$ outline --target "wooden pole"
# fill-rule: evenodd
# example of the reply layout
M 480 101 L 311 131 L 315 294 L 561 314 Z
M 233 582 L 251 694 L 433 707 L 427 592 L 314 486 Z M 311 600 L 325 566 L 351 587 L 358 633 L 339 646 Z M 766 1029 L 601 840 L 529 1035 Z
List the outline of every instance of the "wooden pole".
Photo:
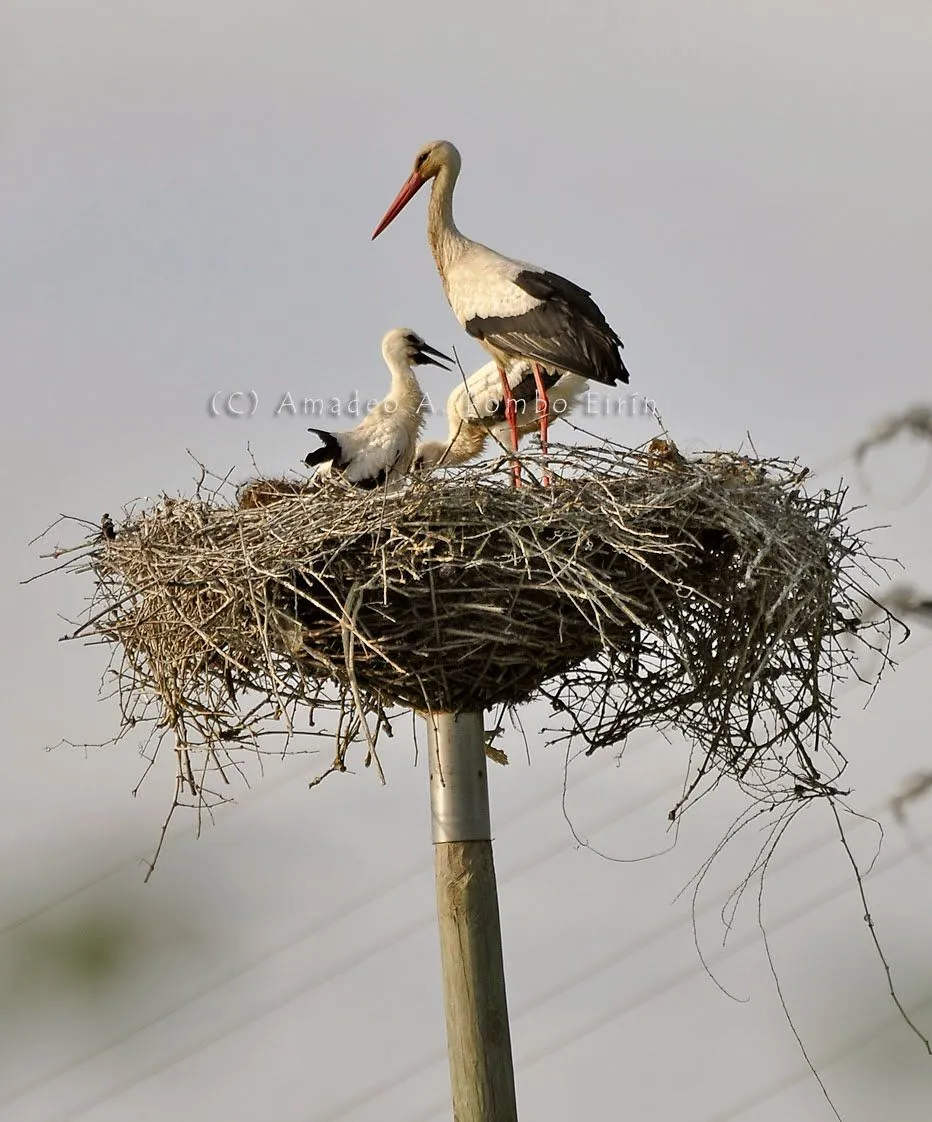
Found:
M 455 1122 L 517 1122 L 514 1077 L 504 975 L 500 921 L 491 839 L 483 718 L 481 712 L 427 714 L 432 825 L 447 1037 Z

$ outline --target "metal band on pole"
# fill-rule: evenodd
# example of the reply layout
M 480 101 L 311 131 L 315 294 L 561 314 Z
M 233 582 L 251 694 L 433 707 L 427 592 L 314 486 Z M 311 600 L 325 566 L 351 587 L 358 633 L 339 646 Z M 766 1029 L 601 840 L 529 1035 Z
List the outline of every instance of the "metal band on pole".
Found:
M 427 714 L 432 826 L 432 836 L 434 844 L 455 841 L 491 840 L 483 716 L 478 712 L 448 713 Z

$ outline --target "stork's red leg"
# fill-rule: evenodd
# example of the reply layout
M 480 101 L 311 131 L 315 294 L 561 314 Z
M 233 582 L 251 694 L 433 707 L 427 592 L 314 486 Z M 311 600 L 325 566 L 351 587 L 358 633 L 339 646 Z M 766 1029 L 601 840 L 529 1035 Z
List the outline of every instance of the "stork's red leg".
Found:
M 520 476 L 520 466 L 517 456 L 519 438 L 516 415 L 517 411 L 517 405 L 504 369 L 499 365 L 498 367 L 503 389 L 505 417 L 509 427 L 512 449 L 515 457 L 512 462 L 513 482 L 515 487 L 519 487 L 521 483 Z
M 539 364 L 534 363 L 533 367 L 537 396 L 536 407 L 538 414 L 542 455 L 546 458 L 549 448 L 548 442 L 550 401 L 543 380 L 542 370 Z M 544 484 L 549 486 L 550 480 L 549 473 L 545 467 L 544 476 Z

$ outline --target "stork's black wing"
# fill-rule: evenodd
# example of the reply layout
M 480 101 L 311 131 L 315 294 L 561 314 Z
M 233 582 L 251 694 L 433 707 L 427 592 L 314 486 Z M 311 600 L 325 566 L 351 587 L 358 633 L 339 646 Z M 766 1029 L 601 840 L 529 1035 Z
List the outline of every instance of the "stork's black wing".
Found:
M 464 325 L 469 334 L 516 358 L 524 358 L 607 385 L 629 382 L 629 375 L 620 355 L 623 344 L 587 291 L 557 274 L 545 271 L 522 270 L 512 282 L 540 302 L 527 312 L 514 316 L 473 318 Z

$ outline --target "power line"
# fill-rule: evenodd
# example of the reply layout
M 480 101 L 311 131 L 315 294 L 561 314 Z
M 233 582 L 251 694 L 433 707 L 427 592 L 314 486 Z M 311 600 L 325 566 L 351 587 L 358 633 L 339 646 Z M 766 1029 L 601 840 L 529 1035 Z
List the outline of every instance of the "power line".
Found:
M 532 1052 L 520 1062 L 520 1070 L 524 1071 L 656 998 L 668 992 L 702 972 L 702 964 L 685 968 L 634 997 L 627 998 L 603 1011 L 579 1027 L 562 1034 L 548 1044 Z M 823 892 L 803 906 L 792 909 L 768 928 L 770 934 L 779 931 L 842 895 L 851 883 L 847 879 L 841 884 Z M 706 963 L 710 967 L 722 962 L 753 945 L 760 937 L 758 931 L 751 931 L 746 935 L 733 941 L 716 954 L 707 956 Z M 872 871 L 874 876 L 891 870 L 915 855 L 911 848 L 907 848 L 894 858 L 886 860 L 878 859 Z M 434 1122 L 436 1116 L 448 1110 L 448 1102 L 444 1100 L 437 1102 L 410 1122 Z M 313 1119 L 312 1122 L 335 1122 L 368 1100 L 354 1101 L 350 1110 L 333 1111 Z M 522 1011 L 522 1015 L 537 1007 L 541 1003 L 535 1000 Z M 931 832 L 923 836 L 923 842 L 932 839 Z
M 90 891 L 112 877 L 137 865 L 140 859 L 136 857 L 127 857 L 111 865 L 80 884 L 24 914 L 0 924 L 0 937 L 14 930 L 27 925 L 86 892 Z M 249 798 L 241 801 L 247 806 L 253 806 L 264 797 L 281 789 L 293 778 L 292 770 L 280 772 L 273 778 L 248 789 Z M 165 845 L 171 845 L 187 835 L 175 834 L 166 841 Z
M 531 1002 L 514 1008 L 513 1017 L 520 1017 L 623 960 L 640 949 L 681 926 L 677 919 L 657 926 L 619 950 L 615 950 L 551 986 Z M 313 1122 L 334 1122 L 396 1086 L 423 1073 L 446 1055 L 445 1049 L 437 1049 L 413 1064 L 400 1075 L 396 1072 L 393 1077 L 341 1104 Z M 771 862 L 769 867 L 775 872 L 788 867 L 836 838 L 834 831 L 818 846 L 807 845 L 782 858 Z M 696 919 L 722 905 L 716 900 L 694 910 L 693 915 Z M 876 806 L 855 823 L 854 829 L 885 806 L 885 802 Z M 924 645 L 917 654 L 927 649 Z M 416 1122 L 428 1122 L 419 1118 Z M 905 856 L 913 854 L 911 849 Z
M 252 970 L 366 906 L 388 895 L 424 872 L 424 864 L 418 863 L 417 867 L 402 873 L 373 894 L 369 893 L 323 917 L 276 946 L 253 956 L 238 967 L 176 1004 L 122 1034 L 117 1038 L 16 1089 L 0 1099 L 0 1107 L 6 1106 L 103 1054 Z M 110 1091 L 69 1112 L 69 1119 L 145 1080 L 277 1010 L 406 939 L 432 922 L 433 913 L 404 926 L 388 939 L 380 939 L 365 949 L 314 975 L 288 994 L 268 1000 L 231 1022 L 221 1030 L 210 1034 L 120 1084 Z M 589 829 L 594 831 L 622 819 L 678 786 L 666 783 L 646 794 L 640 794 L 624 812 L 612 807 L 603 818 L 589 824 Z M 501 882 L 505 884 L 565 850 L 565 838 L 511 871 Z M 587 968 L 582 975 L 559 984 L 533 1003 L 533 1008 L 600 971 Z M 547 792 L 530 801 L 516 813 L 506 819 L 507 825 L 551 801 L 553 793 Z M 680 926 L 678 920 L 652 931 L 643 941 L 647 942 Z M 643 940 L 639 940 L 626 952 L 615 952 L 604 968 L 616 963 L 639 948 Z M 410 1078 L 424 1070 L 424 1061 L 419 1061 L 404 1078 Z M 798 860 L 799 856 L 787 861 L 773 863 L 775 870 Z M 580 781 L 580 785 L 600 773 L 596 768 Z M 696 910 L 694 915 L 704 914 L 714 904 Z M 813 849 L 807 846 L 798 856 L 809 855 Z M 925 645 L 907 657 L 927 650 Z M 529 1008 L 515 1011 L 520 1017 Z M 400 1082 L 396 1073 L 392 1086 Z M 319 1122 L 331 1122 L 329 1115 Z M 432 1054 L 428 1067 L 435 1061 Z
M 81 884 L 17 917 L 0 923 L 0 937 L 12 930 L 26 925 L 84 893 L 91 890 L 110 878 L 138 864 L 139 858 L 126 858 L 106 868 Z M 293 777 L 291 771 L 284 773 L 279 772 L 273 779 L 265 780 L 249 790 L 250 797 L 246 805 L 253 806 L 263 798 L 284 788 Z M 925 652 L 932 644 L 924 643 L 914 650 L 909 651 L 901 663 Z M 635 744 L 627 749 L 628 753 L 645 748 L 660 738 L 658 733 L 641 744 Z M 579 786 L 597 775 L 600 769 L 590 770 L 579 782 Z M 171 845 L 183 839 L 185 835 L 175 834 L 167 840 L 166 844 Z M 505 825 L 526 813 L 528 809 L 520 809 L 515 816 L 505 819 Z M 536 809 L 551 797 L 549 793 L 536 803 L 529 809 Z
M 776 1082 L 725 1110 L 709 1118 L 705 1122 L 730 1122 L 751 1109 L 761 1104 L 810 1077 L 811 1073 L 809 1068 L 805 1067 Z M 843 1046 L 828 1053 L 816 1066 L 823 1071 L 860 1050 L 887 1032 L 903 1019 L 899 1013 L 895 1013 L 882 1020 L 879 1024 L 875 1023 L 869 1030 L 846 1042 Z M 917 1004 L 909 1013 L 911 1019 L 915 1019 L 920 1013 L 932 1006 L 932 996 Z
M 264 964 L 357 912 L 387 897 L 423 875 L 428 866 L 420 860 L 377 889 L 365 892 L 311 922 L 286 939 L 251 956 L 236 967 L 198 989 L 182 1001 L 173 1004 L 108 1041 L 0 1096 L 0 1109 L 28 1095 L 42 1086 L 95 1059 Z M 375 939 L 366 949 L 345 957 L 329 967 L 312 975 L 293 996 L 318 988 L 430 925 L 434 918 L 432 913 L 422 915 L 387 938 Z M 611 808 L 601 817 L 589 825 L 595 831 L 612 822 L 620 821 L 669 792 L 671 784 L 665 783 L 641 793 L 626 804 Z M 558 841 L 514 868 L 500 883 L 506 883 L 565 850 L 567 843 L 564 836 Z M 510 825 L 552 801 L 555 793 L 550 789 L 529 800 L 504 820 L 504 825 Z M 609 764 L 590 769 L 576 786 L 582 786 L 608 768 Z M 230 1034 L 264 1012 L 253 1011 L 240 1023 L 236 1023 L 218 1039 Z M 190 1049 L 195 1052 L 208 1044 L 208 1040 Z M 278 1007 L 274 1002 L 268 1011 Z
M 429 925 L 433 915 L 407 925 L 388 942 L 383 941 L 362 956 L 356 955 L 336 969 L 325 972 L 325 976 L 316 976 L 285 994 L 267 1000 L 228 1024 L 219 1032 L 211 1032 L 93 1097 L 53 1118 L 53 1122 L 68 1122 L 262 1018 L 286 1006 L 340 973 L 344 973 L 381 950 Z M 663 935 L 671 933 L 684 925 L 683 919 L 679 917 L 654 929 L 627 946 L 590 965 L 516 1009 L 515 1016 L 521 1017 L 581 982 L 602 973 Z M 397 1086 L 428 1070 L 445 1056 L 445 1049 L 436 1049 L 401 1072 L 395 1071 L 392 1078 L 338 1105 L 313 1122 L 334 1122 Z M 702 971 L 702 965 L 689 967 L 646 993 L 611 1011 L 607 1020 L 613 1020 Z M 531 1056 L 522 1066 L 531 1066 L 552 1053 L 601 1026 L 604 1017 Z M 847 881 L 776 923 L 772 928 L 775 932 L 823 903 L 840 895 L 849 885 Z M 799 848 L 792 857 L 773 863 L 774 872 L 807 857 L 833 839 L 832 834 L 817 846 L 810 844 Z M 719 962 L 753 944 L 758 937 L 755 931 L 751 936 L 731 942 L 722 954 L 705 959 L 708 963 Z M 914 855 L 910 848 L 894 861 L 878 861 L 874 871 L 881 872 Z M 714 900 L 694 911 L 696 917 L 721 907 L 721 900 Z M 542 863 L 542 859 L 534 859 L 505 879 L 503 883 Z M 445 1109 L 447 1104 L 440 1104 L 415 1122 L 429 1122 L 437 1112 Z
M 0 936 L 26 925 L 64 904 L 103 883 L 119 873 L 128 869 L 137 862 L 135 858 L 125 858 L 100 872 L 88 880 L 62 894 L 54 899 L 36 907 L 27 913 L 0 925 Z
M 137 865 L 140 859 L 135 857 L 129 857 L 112 864 L 82 883 L 35 907 L 31 911 L 0 923 L 0 937 L 11 931 L 27 925 L 86 892 L 90 891 L 112 877 Z M 262 799 L 283 789 L 295 777 L 290 770 L 277 773 L 274 778 L 263 781 L 248 789 L 249 798 L 236 800 L 252 807 Z M 629 752 L 644 748 L 659 738 L 655 736 L 642 743 L 630 745 Z M 601 768 L 593 768 L 579 781 L 578 786 L 586 782 L 600 772 Z M 167 839 L 162 849 L 183 839 L 187 835 L 175 834 Z M 553 794 L 549 793 L 530 809 L 535 809 L 551 798 Z M 527 811 L 522 809 L 515 813 L 517 818 Z M 295 774 L 299 768 L 293 768 Z
M 333 980 L 433 924 L 436 917 L 431 910 L 422 914 L 389 937 L 375 940 L 364 950 L 347 955 L 337 963 L 315 974 L 284 994 L 266 1000 L 231 1021 L 219 1031 L 212 1031 L 134 1076 L 130 1076 L 115 1087 L 60 1116 L 61 1122 L 66 1122 L 159 1072 L 167 1069 Z M 1 1108 L 23 1097 L 48 1082 L 63 1075 L 169 1017 L 193 1002 L 268 960 L 273 955 L 264 954 L 254 958 L 246 967 L 203 989 L 199 993 L 105 1045 L 14 1092 L 0 1101 Z M 566 839 L 562 838 L 533 857 L 521 863 L 500 879 L 500 884 L 506 884 L 566 850 Z M 637 798 L 627 813 L 632 813 L 669 792 L 669 783 Z M 305 940 L 328 924 L 317 924 L 310 933 L 306 930 L 276 948 L 272 954 L 279 954 Z M 618 809 L 614 807 L 589 827 L 595 830 L 619 820 Z M 380 891 L 379 896 L 384 896 L 411 878 L 406 878 Z M 426 870 L 423 864 L 418 867 L 418 876 Z M 365 902 L 370 904 L 376 897 L 369 895 Z M 345 915 L 359 908 L 346 909 Z

